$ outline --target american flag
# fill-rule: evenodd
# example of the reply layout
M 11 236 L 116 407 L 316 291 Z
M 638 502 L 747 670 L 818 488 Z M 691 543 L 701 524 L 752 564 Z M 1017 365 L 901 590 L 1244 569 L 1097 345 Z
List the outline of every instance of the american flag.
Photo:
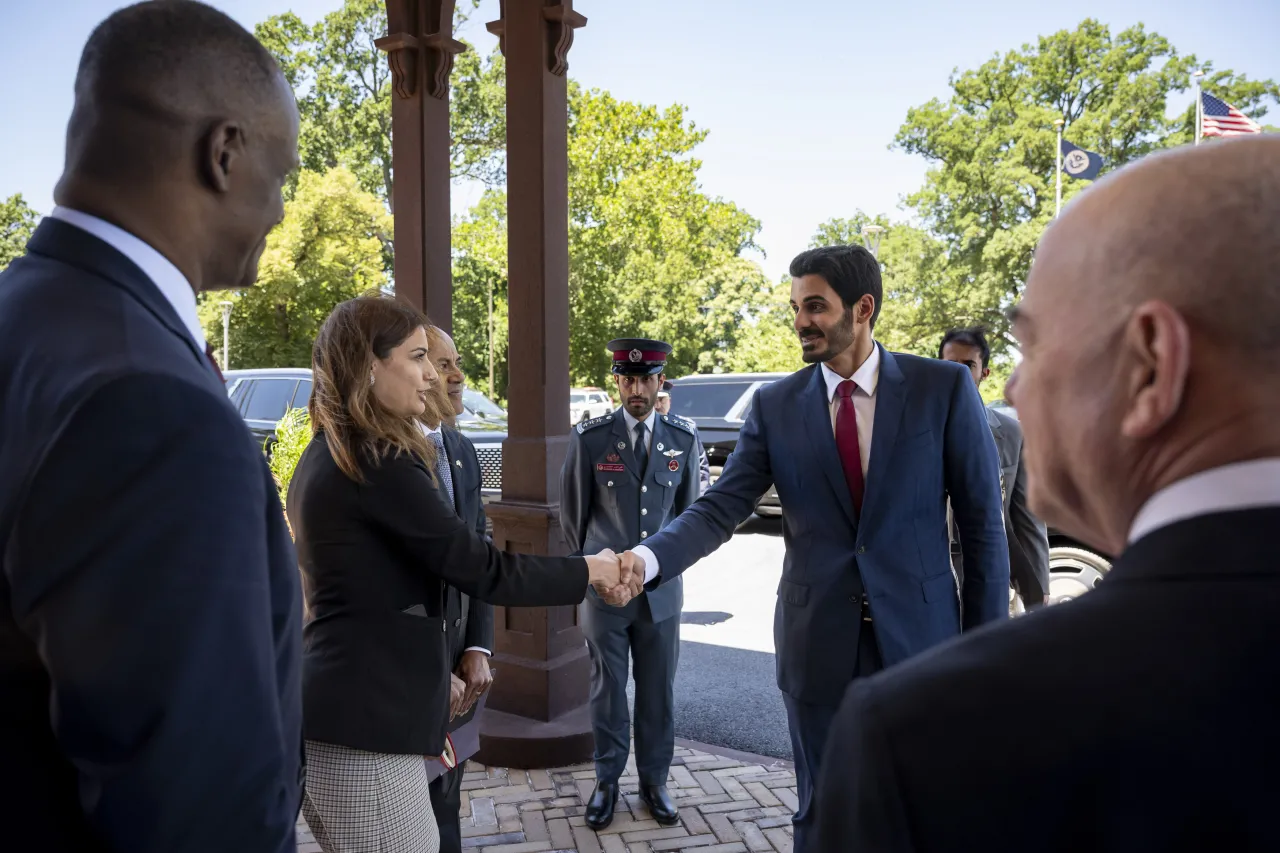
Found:
M 1201 136 L 1206 137 L 1222 137 L 1259 133 L 1263 130 L 1259 125 L 1239 110 L 1208 94 L 1201 92 L 1202 107 Z

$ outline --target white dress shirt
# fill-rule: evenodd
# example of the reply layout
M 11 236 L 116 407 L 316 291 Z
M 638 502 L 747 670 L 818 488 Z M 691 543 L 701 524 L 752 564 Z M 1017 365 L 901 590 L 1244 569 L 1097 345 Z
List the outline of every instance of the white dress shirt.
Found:
M 855 413 L 861 465 L 864 477 L 867 473 L 871 447 L 878 381 L 881 361 L 879 347 L 873 344 L 872 352 L 855 371 L 850 378 L 856 385 L 852 398 Z M 838 407 L 837 387 L 846 380 L 830 368 L 826 362 L 820 365 L 825 383 L 834 435 L 839 405 Z
M 874 344 L 871 353 L 850 377 L 857 386 L 852 396 L 856 419 L 861 464 L 864 477 L 867 473 L 871 447 L 876 399 L 881 360 L 879 346 Z M 838 406 L 836 392 L 839 385 L 845 379 L 836 373 L 824 362 L 820 366 L 825 384 L 834 435 Z M 660 572 L 659 560 L 646 545 L 639 545 L 630 550 L 645 563 L 645 584 L 650 583 Z
M 650 451 L 652 447 L 653 426 L 657 415 L 656 410 L 651 410 L 645 420 L 641 421 L 632 416 L 624 406 L 622 410 L 630 444 L 635 451 L 635 428 L 638 423 L 645 423 L 645 445 L 646 451 Z
M 442 427 L 440 426 L 433 428 L 424 423 L 419 420 L 419 424 L 424 434 L 430 436 L 440 434 L 443 442 Z M 490 657 L 492 656 L 491 650 L 477 646 L 467 647 L 464 651 L 478 651 Z M 455 482 L 455 489 L 458 487 Z
M 132 234 L 100 218 L 58 205 L 49 216 L 87 232 L 110 245 L 141 269 L 171 306 L 201 352 L 206 352 L 207 345 L 197 314 L 196 295 L 190 283 L 176 266 L 155 249 Z
M 1231 464 L 1207 470 L 1174 483 L 1153 495 L 1136 514 L 1131 525 L 1128 540 L 1130 545 L 1157 529 L 1198 516 L 1259 507 L 1280 506 L 1280 457 Z

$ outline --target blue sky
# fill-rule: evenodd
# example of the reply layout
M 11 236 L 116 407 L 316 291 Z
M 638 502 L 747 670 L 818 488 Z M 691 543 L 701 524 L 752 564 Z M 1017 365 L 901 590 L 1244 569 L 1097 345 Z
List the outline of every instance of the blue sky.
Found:
M 805 247 L 818 222 L 862 210 L 901 217 L 900 200 L 920 185 L 926 166 L 920 159 L 887 149 L 909 107 L 946 94 L 950 71 L 974 67 L 993 55 L 1093 16 L 1118 30 L 1140 21 L 1168 38 L 1179 49 L 1256 78 L 1280 78 L 1280 0 L 1223 0 L 1210 4 L 1179 0 L 968 0 L 902 0 L 875 4 L 848 0 L 579 0 L 574 6 L 589 18 L 570 53 L 570 75 L 586 85 L 605 89 L 622 98 L 658 104 L 682 103 L 711 136 L 699 150 L 704 188 L 739 204 L 763 222 L 760 243 L 769 255 L 763 263 L 771 278 L 782 274 L 791 256 Z M 112 0 L 0 0 L 0 185 L 0 198 L 20 191 L 37 210 L 47 213 L 62 161 L 64 132 L 79 51 L 94 25 L 121 4 Z M 247 26 L 287 9 L 312 22 L 338 6 L 342 0 L 212 0 Z M 497 17 L 498 0 L 486 0 L 461 35 L 487 52 L 495 43 L 482 24 Z M 454 207 L 461 210 L 478 196 L 475 187 L 457 186 Z M 1273 109 L 1269 121 L 1280 124 L 1280 110 Z

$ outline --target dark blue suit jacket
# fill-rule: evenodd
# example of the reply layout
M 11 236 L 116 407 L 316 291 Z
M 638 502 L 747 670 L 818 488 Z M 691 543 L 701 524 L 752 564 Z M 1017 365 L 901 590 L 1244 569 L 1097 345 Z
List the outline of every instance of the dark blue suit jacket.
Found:
M 67 223 L 46 218 L 30 241 L 28 252 L 0 274 L 0 657 L 0 810 L 6 848 L 47 851 L 261 851 L 293 853 L 301 774 L 300 595 L 296 560 L 272 477 L 211 366 L 154 284 L 129 260 L 101 240 Z
M 835 705 L 855 673 L 861 595 L 868 594 L 880 653 L 887 667 L 961 632 L 961 609 L 950 561 L 946 506 L 950 495 L 966 558 L 963 598 L 965 628 L 1008 616 L 1009 566 L 996 450 L 980 398 L 969 374 L 959 365 L 881 350 L 881 363 L 862 517 L 855 514 L 835 443 L 821 367 L 807 367 L 758 391 L 736 447 L 716 484 L 668 527 L 645 543 L 658 558 L 664 584 L 721 545 L 753 510 L 756 500 L 775 482 L 781 502 L 786 553 L 775 620 L 778 686 L 802 702 Z

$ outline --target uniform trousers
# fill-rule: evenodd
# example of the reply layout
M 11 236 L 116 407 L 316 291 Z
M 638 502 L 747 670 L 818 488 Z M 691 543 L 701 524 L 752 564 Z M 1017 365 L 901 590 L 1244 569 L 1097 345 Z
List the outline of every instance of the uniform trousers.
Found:
M 804 702 L 784 693 L 783 698 L 787 713 L 797 780 L 798 810 L 793 817 L 793 853 L 806 853 L 809 849 L 809 835 L 815 830 L 814 805 L 815 788 L 820 776 L 821 762 L 831 724 L 839 708 L 839 704 L 827 705 Z M 859 634 L 855 678 L 867 677 L 881 671 L 882 663 L 873 630 L 864 605 L 864 619 Z
M 439 835 L 439 853 L 462 853 L 462 842 L 460 830 L 460 795 L 465 762 L 454 769 L 435 778 L 430 784 L 430 796 Z
M 623 773 L 630 750 L 630 723 L 626 693 L 629 661 L 634 661 L 636 766 L 640 785 L 665 785 L 674 752 L 674 681 L 679 655 L 679 614 L 656 623 L 651 621 L 647 599 L 642 595 L 624 608 L 602 608 L 589 601 L 581 605 L 581 625 L 588 644 L 592 666 L 592 678 L 590 711 L 595 742 L 595 766 L 598 782 L 616 782 Z
M 307 765 L 302 811 L 310 830 L 325 853 L 439 853 L 439 839 L 431 802 L 423 756 L 373 753 L 307 739 L 305 745 Z

